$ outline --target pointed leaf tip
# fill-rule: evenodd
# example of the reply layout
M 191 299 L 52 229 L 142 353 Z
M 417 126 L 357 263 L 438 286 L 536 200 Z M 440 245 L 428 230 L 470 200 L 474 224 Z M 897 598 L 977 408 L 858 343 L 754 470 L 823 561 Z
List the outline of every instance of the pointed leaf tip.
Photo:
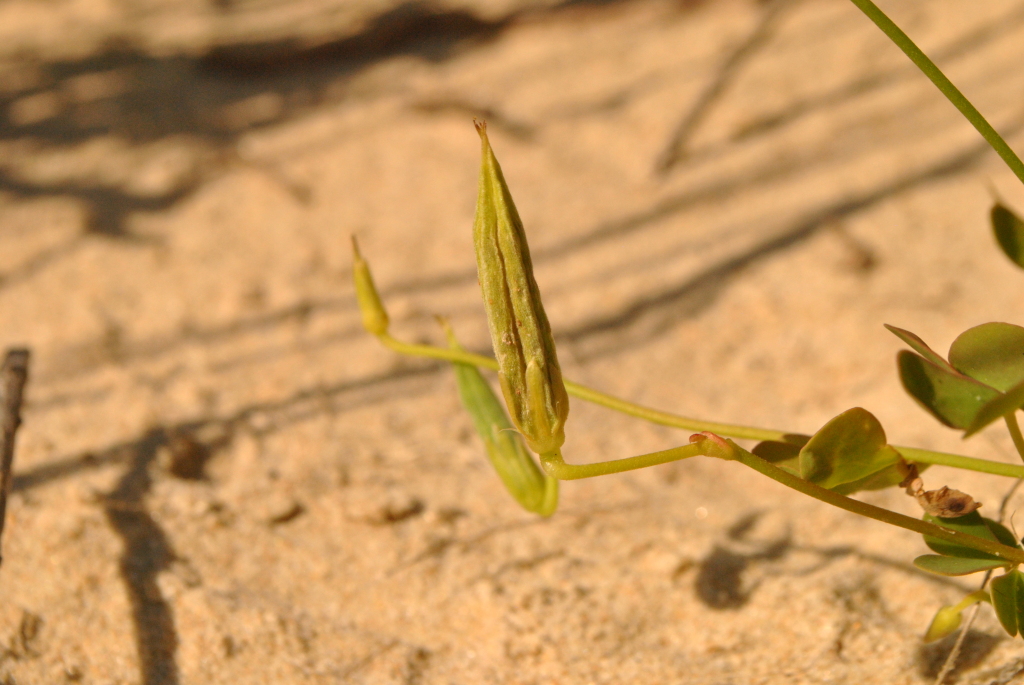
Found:
M 923 357 L 934 364 L 950 372 L 955 372 L 954 368 L 940 355 L 930 348 L 924 340 L 915 334 L 907 330 L 888 324 L 884 324 L 885 328 L 898 337 Z

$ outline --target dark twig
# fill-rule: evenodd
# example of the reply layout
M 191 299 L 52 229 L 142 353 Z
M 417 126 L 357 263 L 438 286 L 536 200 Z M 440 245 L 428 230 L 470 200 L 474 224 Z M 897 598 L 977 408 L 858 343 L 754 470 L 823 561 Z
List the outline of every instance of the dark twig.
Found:
M 981 607 L 981 603 L 977 603 L 972 606 L 963 623 L 961 630 L 936 679 L 935 685 L 943 685 L 947 677 L 955 667 L 965 639 Z M 1018 479 L 1003 498 L 1000 506 L 997 520 L 1001 523 L 1005 517 L 1006 509 L 1010 500 L 1020 486 L 1023 481 Z M 984 589 L 991 577 L 992 571 L 988 570 L 985 575 L 978 589 Z
M 13 463 L 15 435 L 21 421 L 20 414 L 24 387 L 27 380 L 28 371 L 29 351 L 25 349 L 13 349 L 8 351 L 0 373 L 0 441 L 0 505 L 0 540 L 3 534 L 8 493 L 10 492 L 12 467 Z M 2 564 L 2 555 L 0 555 L 0 564 Z

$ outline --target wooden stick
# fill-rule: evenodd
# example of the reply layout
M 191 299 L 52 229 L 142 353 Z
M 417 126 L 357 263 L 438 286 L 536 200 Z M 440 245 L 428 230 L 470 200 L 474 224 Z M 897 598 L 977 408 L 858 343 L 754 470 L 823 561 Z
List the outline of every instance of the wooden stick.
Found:
M 8 495 L 11 487 L 15 437 L 16 432 L 21 423 L 20 414 L 24 387 L 27 381 L 28 371 L 29 353 L 28 349 L 9 349 L 3 364 L 0 368 L 0 540 L 2 540 Z M 0 564 L 2 564 L 2 555 L 0 555 Z

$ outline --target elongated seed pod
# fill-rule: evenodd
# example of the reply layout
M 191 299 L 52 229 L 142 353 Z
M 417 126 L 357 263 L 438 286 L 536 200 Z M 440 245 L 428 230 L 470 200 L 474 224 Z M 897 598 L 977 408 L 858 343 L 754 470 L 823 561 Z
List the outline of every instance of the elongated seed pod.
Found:
M 564 442 L 564 425 L 568 412 L 568 401 L 549 325 L 534 276 L 524 229 L 499 165 L 489 144 L 485 123 L 476 123 L 482 146 L 482 164 L 474 227 L 474 238 L 479 276 L 494 352 L 499 365 L 499 381 L 512 419 L 532 450 L 542 455 L 556 452 Z

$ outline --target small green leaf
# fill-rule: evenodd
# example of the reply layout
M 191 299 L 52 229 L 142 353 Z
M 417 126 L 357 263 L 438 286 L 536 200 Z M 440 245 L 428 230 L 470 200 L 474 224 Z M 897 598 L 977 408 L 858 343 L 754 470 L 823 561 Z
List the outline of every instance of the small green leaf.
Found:
M 818 431 L 800 451 L 799 460 L 801 478 L 830 489 L 868 479 L 886 469 L 892 467 L 900 461 L 900 454 L 886 443 L 885 433 L 877 419 L 863 408 L 852 408 L 834 418 Z
M 933 350 L 917 335 L 909 331 L 888 324 L 884 324 L 885 327 L 906 343 L 913 349 L 926 359 L 936 365 L 951 372 L 955 372 L 955 369 L 940 355 Z
M 1008 566 L 1009 562 L 1001 560 L 979 559 L 932 555 L 924 555 L 915 558 L 913 562 L 915 566 L 925 571 L 946 576 L 958 576 L 967 575 L 982 571 Z
M 1024 381 L 1002 394 L 998 394 L 980 407 L 971 423 L 966 429 L 964 438 L 970 437 L 991 423 L 1006 415 L 1014 412 L 1024 404 Z
M 960 372 L 1000 391 L 1005 392 L 1024 381 L 1024 327 L 1000 322 L 990 322 L 969 329 L 958 336 L 951 346 L 949 353 L 949 360 L 952 366 Z
M 950 371 L 908 351 L 902 351 L 896 356 L 902 384 L 907 392 L 942 423 L 953 428 L 966 429 L 971 426 L 982 407 L 987 403 L 1000 395 L 998 391 L 955 371 Z
M 991 597 L 998 619 L 1009 635 L 1014 636 L 1024 627 L 1024 574 L 1014 569 L 991 581 Z
M 1024 268 L 1024 221 L 1003 205 L 997 202 L 991 209 L 991 221 L 996 239 L 1004 252 L 1010 259 L 1020 267 Z
M 1001 542 L 989 524 L 1000 525 L 983 517 L 975 510 L 969 514 L 954 518 L 940 518 L 924 513 L 923 520 L 957 532 L 964 533 L 995 542 Z M 926 535 L 923 535 L 924 541 L 929 548 L 941 554 L 958 557 L 995 559 L 1000 557 L 968 547 Z M 1012 541 L 1010 546 L 1017 546 Z

